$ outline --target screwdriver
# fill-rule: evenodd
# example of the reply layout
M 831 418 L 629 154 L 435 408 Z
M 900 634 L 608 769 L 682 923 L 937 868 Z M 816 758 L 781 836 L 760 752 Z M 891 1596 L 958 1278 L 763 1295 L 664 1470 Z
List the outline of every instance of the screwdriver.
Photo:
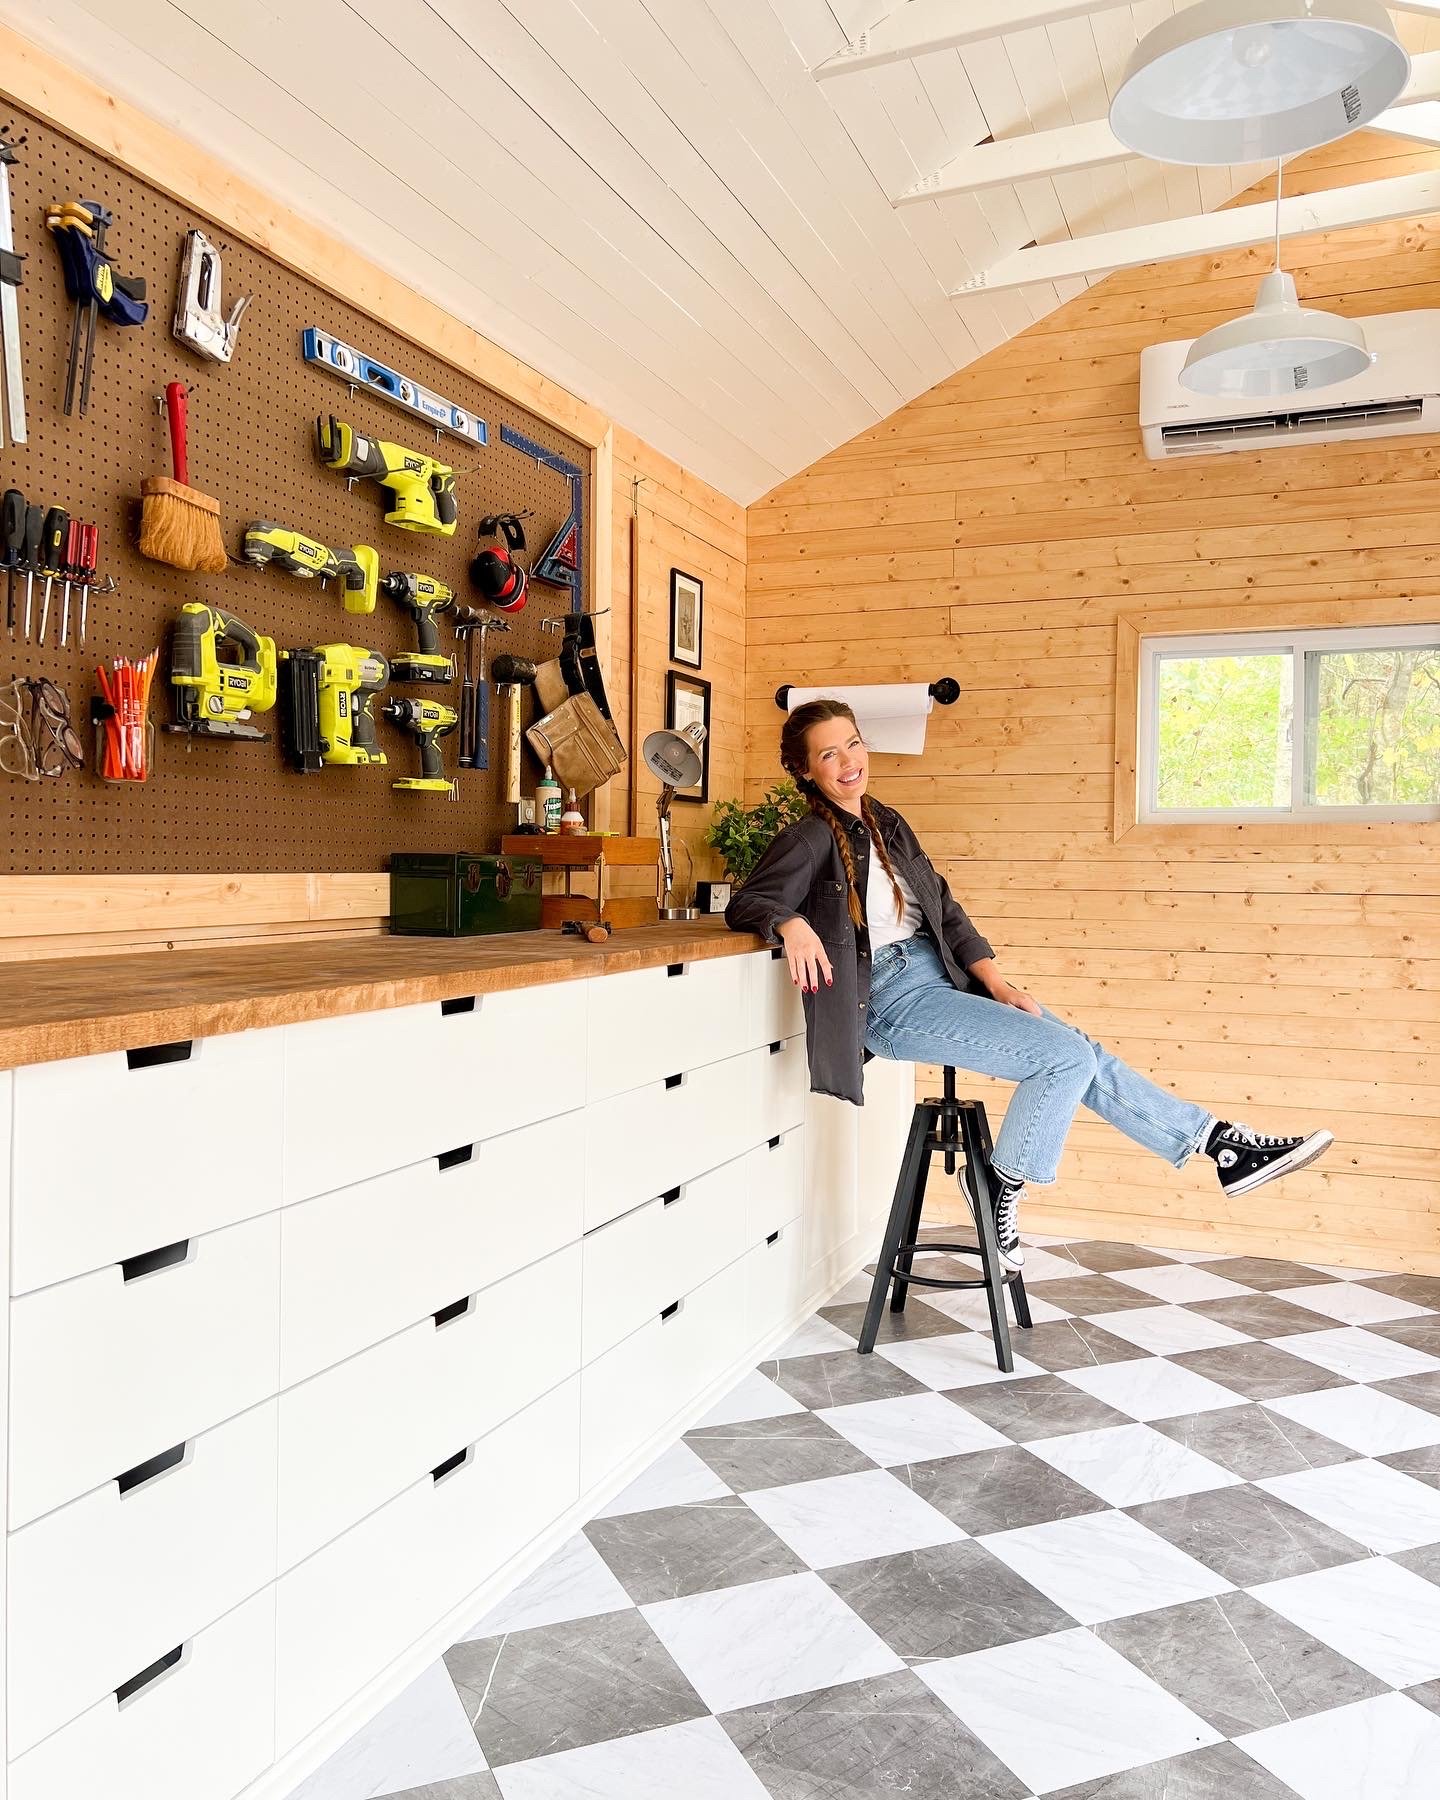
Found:
M 15 633 L 16 616 L 15 599 L 16 573 L 24 553 L 26 508 L 23 494 L 13 488 L 5 491 L 0 506 L 3 517 L 0 521 L 0 535 L 3 535 L 5 564 L 7 572 L 6 617 L 7 628 L 12 640 Z
M 43 568 L 46 576 L 38 641 L 43 645 L 47 634 L 49 607 L 53 585 L 60 568 L 69 524 L 69 515 L 63 508 L 53 507 L 46 513 L 43 524 Z
M 71 605 L 71 588 L 78 575 L 79 558 L 83 537 L 83 524 L 72 517 L 68 523 L 64 548 L 62 553 L 60 571 L 64 581 L 62 600 L 60 644 L 62 648 L 68 647 Z
M 97 580 L 98 546 L 98 525 L 92 522 L 84 524 L 82 528 L 78 575 L 81 585 L 81 592 L 78 642 L 81 649 L 85 648 L 88 618 L 88 604 L 91 586 Z
M 26 572 L 25 627 L 25 642 L 31 641 L 33 582 L 34 574 L 39 565 L 44 531 L 45 511 L 40 505 L 29 505 L 26 510 L 23 556 Z

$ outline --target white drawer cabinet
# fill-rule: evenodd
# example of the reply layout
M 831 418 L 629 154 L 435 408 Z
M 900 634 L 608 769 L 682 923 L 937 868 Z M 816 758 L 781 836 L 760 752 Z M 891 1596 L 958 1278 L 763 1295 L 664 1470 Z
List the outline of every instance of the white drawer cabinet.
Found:
M 16 1101 L 11 1290 L 17 1294 L 269 1211 L 280 1203 L 278 1176 L 281 1130 L 281 1032 L 266 1029 L 151 1050 L 117 1052 L 21 1068 L 15 1074 Z M 228 1120 L 243 1132 L 241 1155 L 223 1155 L 217 1130 Z
M 274 1672 L 275 1588 L 271 1585 L 183 1646 L 179 1660 L 122 1700 L 113 1693 L 13 1763 L 8 1772 L 10 1800 L 230 1800 L 274 1759 Z
M 8 1544 L 8 1727 L 10 1756 L 22 1753 L 274 1579 L 276 1564 L 276 1403 L 273 1399 L 192 1440 L 180 1461 L 133 1485 L 108 1484 L 11 1534 Z
M 701 1064 L 722 1060 L 758 1045 L 763 1040 L 754 1034 L 759 1016 L 745 958 L 723 957 L 680 963 L 612 975 L 592 985 L 588 1036 L 587 1093 L 592 1102 L 658 1081 Z
M 276 1393 L 279 1339 L 279 1215 L 273 1214 L 187 1241 L 182 1258 L 158 1265 L 112 1265 L 11 1302 L 9 1517 L 12 1530 Z
M 793 982 L 783 953 L 773 951 L 744 957 L 737 961 L 747 988 L 750 1042 L 757 1045 L 785 1039 L 805 1033 L 802 997 L 798 986 Z
M 801 1123 L 804 1117 L 808 1078 L 805 1037 L 799 1036 L 773 1042 L 766 1051 L 755 1053 L 768 1059 L 761 1064 L 761 1101 L 757 1116 L 760 1128 L 757 1135 L 767 1138 L 784 1132 Z
M 589 982 L 571 981 L 285 1026 L 285 1198 L 292 1201 L 320 1194 L 535 1121 L 580 1103 L 584 1093 Z
M 469 1298 L 453 1316 L 426 1319 L 281 1395 L 280 1403 L 279 1564 L 287 1570 L 409 1486 L 462 1443 L 473 1442 L 577 1371 L 580 1365 L 581 1251 L 576 1243 Z
M 780 1329 L 788 1319 L 792 1319 L 805 1297 L 805 1266 L 803 1229 L 799 1220 L 794 1220 L 771 1234 L 751 1250 L 746 1259 L 746 1296 L 747 1342 L 754 1343 Z
M 803 1200 L 803 1163 L 805 1144 L 804 1125 L 796 1125 L 768 1139 L 746 1156 L 744 1168 L 744 1191 L 746 1195 L 746 1249 L 751 1248 L 801 1215 Z

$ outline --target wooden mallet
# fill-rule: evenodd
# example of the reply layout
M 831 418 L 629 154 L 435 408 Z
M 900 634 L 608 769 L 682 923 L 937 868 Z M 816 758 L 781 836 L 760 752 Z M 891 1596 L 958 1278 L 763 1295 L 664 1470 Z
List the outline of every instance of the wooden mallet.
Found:
M 507 714 L 505 788 L 504 797 L 507 802 L 518 805 L 521 798 L 520 766 L 521 750 L 521 719 L 520 698 L 522 689 L 535 684 L 537 673 L 536 664 L 528 659 L 510 654 L 502 654 L 494 657 L 491 673 L 497 692 L 506 702 Z

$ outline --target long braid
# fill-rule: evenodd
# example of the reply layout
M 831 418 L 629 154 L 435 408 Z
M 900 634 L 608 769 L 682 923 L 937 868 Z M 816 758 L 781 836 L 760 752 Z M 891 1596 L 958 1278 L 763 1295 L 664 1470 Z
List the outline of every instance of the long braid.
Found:
M 873 847 L 891 884 L 894 897 L 897 918 L 903 920 L 905 915 L 905 901 L 869 796 L 864 795 L 861 802 L 863 820 L 870 832 Z
M 790 714 L 781 735 L 781 765 L 795 779 L 814 814 L 824 820 L 832 832 L 847 880 L 847 901 L 850 918 L 857 927 L 864 925 L 865 917 L 848 829 L 837 811 L 804 772 L 808 762 L 806 735 L 812 726 L 830 719 L 845 718 L 859 730 L 853 711 L 843 700 L 821 699 L 803 705 Z M 905 902 L 869 797 L 862 797 L 862 818 L 871 835 L 872 844 L 891 883 L 898 917 L 904 917 Z
M 811 810 L 828 824 L 836 843 L 847 881 L 847 901 L 850 918 L 857 927 L 864 924 L 864 909 L 859 896 L 857 876 L 848 832 L 838 815 L 815 785 L 807 780 L 803 786 Z

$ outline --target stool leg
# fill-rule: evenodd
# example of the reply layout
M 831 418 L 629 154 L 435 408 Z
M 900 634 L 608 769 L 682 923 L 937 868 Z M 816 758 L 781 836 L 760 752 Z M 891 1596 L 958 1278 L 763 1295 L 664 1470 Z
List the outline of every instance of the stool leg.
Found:
M 931 1142 L 927 1133 L 926 1153 L 921 1164 L 902 1240 L 903 1247 L 896 1261 L 896 1276 L 890 1306 L 892 1312 L 898 1313 L 904 1310 L 909 1284 L 906 1279 L 912 1267 L 921 1221 L 930 1161 Z
M 929 1158 L 929 1138 L 933 1123 L 934 1108 L 920 1102 L 915 1107 L 888 1220 L 876 1265 L 875 1275 L 858 1345 L 858 1353 L 864 1355 L 873 1352 L 886 1296 L 907 1222 L 913 1209 L 915 1192 L 923 1182 Z
M 961 1112 L 961 1130 L 971 1187 L 976 1201 L 976 1228 L 997 1364 L 1002 1373 L 1013 1373 L 1014 1363 L 1006 1317 L 1005 1286 L 990 1201 L 988 1160 L 982 1155 L 981 1136 L 973 1107 L 967 1106 Z

